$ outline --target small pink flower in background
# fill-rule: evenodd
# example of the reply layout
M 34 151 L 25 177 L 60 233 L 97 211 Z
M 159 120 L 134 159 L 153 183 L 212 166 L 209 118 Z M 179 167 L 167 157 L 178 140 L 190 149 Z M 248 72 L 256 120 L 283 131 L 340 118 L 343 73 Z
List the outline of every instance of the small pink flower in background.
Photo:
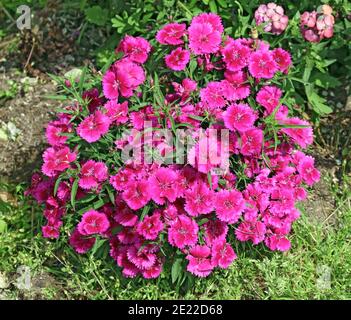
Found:
M 122 103 L 118 103 L 117 100 L 110 100 L 103 106 L 106 110 L 106 115 L 110 118 L 111 122 L 112 123 L 119 124 L 123 124 L 127 122 L 128 120 L 128 102 L 126 101 Z
M 334 31 L 335 18 L 332 14 L 332 8 L 328 5 L 323 5 L 318 7 L 317 11 L 307 12 L 307 11 L 302 14 L 300 18 L 300 27 L 302 35 L 307 41 L 312 42 L 319 42 L 325 38 L 332 38 Z
M 187 270 L 192 273 L 200 277 L 206 277 L 212 272 L 213 268 L 211 261 L 210 254 L 211 256 L 211 250 L 208 246 L 204 245 L 203 246 L 199 245 L 197 245 L 191 249 L 190 248 L 189 253 L 186 257 L 186 258 L 189 262 L 187 266 Z
M 42 171 L 46 176 L 52 177 L 61 172 L 71 167 L 71 163 L 75 161 L 77 157 L 76 153 L 70 151 L 69 147 L 58 148 L 56 149 L 51 147 L 45 150 L 43 154 L 43 158 L 44 162 L 42 167 Z
M 121 42 L 116 50 L 116 52 L 123 52 L 125 56 L 134 62 L 141 63 L 141 64 L 145 63 L 148 57 L 148 55 L 151 50 L 151 46 L 149 42 L 145 39 L 141 37 L 135 37 L 128 35 L 126 35 Z
M 282 92 L 278 87 L 274 86 L 265 86 L 260 89 L 258 93 L 257 92 L 256 100 L 259 104 L 266 108 L 268 114 L 271 114 L 279 104 L 282 94 Z
M 225 241 L 225 239 L 218 239 L 213 242 L 212 247 L 212 254 L 211 261 L 213 266 L 218 266 L 225 269 L 229 267 L 233 261 L 237 258 L 237 256 L 234 251 L 230 244 Z
M 271 32 L 274 34 L 281 34 L 286 28 L 288 24 L 289 19 L 284 13 L 284 9 L 280 6 L 274 3 L 270 3 L 266 4 L 261 4 L 255 12 L 255 19 L 257 25 L 264 24 L 264 30 L 267 32 Z
M 160 214 L 156 213 L 155 213 L 151 216 L 146 216 L 143 221 L 138 224 L 137 228 L 137 232 L 146 239 L 149 240 L 155 240 L 163 229 L 163 224 L 160 218 Z
M 228 41 L 228 42 L 221 51 L 223 56 L 223 59 L 226 65 L 228 71 L 238 71 L 242 69 L 248 65 L 248 61 L 250 56 L 250 51 L 251 51 L 249 47 L 245 45 L 242 45 L 240 41 L 238 40 L 231 40 L 233 41 Z
M 99 186 L 101 182 L 104 182 L 108 177 L 108 169 L 106 165 L 102 162 L 96 162 L 92 160 L 89 160 L 83 164 L 79 175 L 79 180 L 78 185 L 83 189 L 89 190 L 91 189 L 95 189 Z
M 260 50 L 253 53 L 252 53 L 249 59 L 249 71 L 251 75 L 255 78 L 260 79 L 268 79 L 273 78 L 273 77 L 278 70 L 277 64 L 276 63 L 271 52 L 267 50 Z
M 80 234 L 85 235 L 101 234 L 107 231 L 107 230 L 110 226 L 110 224 L 108 219 L 105 214 L 94 210 L 90 210 L 85 213 L 84 213 L 80 222 L 78 225 L 78 230 Z
M 253 128 L 255 122 L 257 118 L 257 116 L 252 108 L 248 104 L 244 103 L 240 103 L 238 104 L 233 104 L 229 106 L 223 114 L 223 119 L 226 127 L 231 130 L 238 130 L 239 132 L 243 132 Z
M 198 54 L 205 54 L 214 53 L 218 51 L 222 40 L 221 36 L 223 28 L 218 29 L 218 19 L 212 17 L 207 18 L 203 15 L 199 18 L 194 18 L 191 24 L 188 29 L 189 39 L 189 47 L 193 53 Z M 208 20 L 203 22 L 202 20 Z M 208 21 L 210 18 L 211 22 Z
M 190 54 L 188 50 L 183 49 L 180 47 L 176 48 L 178 49 L 173 50 L 170 54 L 166 55 L 165 60 L 167 67 L 173 70 L 178 71 L 184 70 L 190 59 Z
M 235 190 L 222 190 L 217 192 L 215 197 L 214 204 L 215 209 L 218 219 L 229 224 L 236 223 L 239 219 L 242 213 L 245 208 L 245 202 L 242 195 L 239 191 Z
M 99 110 L 93 114 L 89 116 L 82 121 L 77 128 L 77 132 L 79 136 L 85 140 L 90 143 L 98 141 L 100 138 L 108 132 L 111 122 L 110 118 Z
M 184 43 L 183 38 L 182 40 L 183 37 L 186 33 L 186 24 L 184 23 L 171 23 L 166 25 L 161 29 L 157 32 L 156 39 L 159 43 L 166 45 L 179 45 Z
M 78 228 L 76 228 L 72 233 L 69 240 L 70 245 L 74 248 L 77 253 L 82 254 L 83 254 L 89 251 L 94 245 L 96 241 L 97 240 L 93 237 L 88 237 L 85 235 L 81 234 L 78 230 Z
M 170 244 L 182 250 L 186 246 L 192 246 L 196 244 L 198 240 L 198 234 L 199 228 L 196 222 L 191 218 L 184 215 L 179 215 L 174 223 L 173 221 L 168 231 L 168 240 Z

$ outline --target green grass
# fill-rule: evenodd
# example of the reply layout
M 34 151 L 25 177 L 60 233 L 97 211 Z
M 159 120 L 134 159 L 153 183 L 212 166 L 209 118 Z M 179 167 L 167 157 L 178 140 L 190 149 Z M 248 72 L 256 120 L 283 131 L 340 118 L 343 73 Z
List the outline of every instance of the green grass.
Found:
M 6 289 L 0 291 L 0 297 L 14 298 L 73 299 L 351 299 L 351 214 L 350 195 L 343 192 L 339 198 L 339 208 L 335 211 L 332 219 L 325 223 L 319 222 L 312 213 L 304 214 L 294 225 L 292 236 L 292 248 L 288 253 L 271 252 L 260 246 L 237 243 L 235 249 L 238 255 L 236 262 L 227 270 L 219 270 L 206 279 L 196 279 L 194 283 L 188 283 L 188 287 L 177 291 L 165 274 L 170 274 L 166 271 L 161 278 L 152 281 L 123 279 L 114 262 L 109 258 L 101 260 L 93 255 L 78 256 L 65 244 L 66 239 L 49 242 L 37 234 L 41 221 L 40 209 L 32 206 L 22 195 L 23 191 L 20 185 L 16 190 L 6 189 L 15 195 L 18 204 L 11 204 L 0 201 L 0 220 L 6 223 L 0 230 L 0 273 L 13 282 L 18 276 L 16 270 L 18 266 L 25 265 L 31 269 L 34 288 L 30 290 L 18 290 L 13 283 Z M 40 276 L 45 278 L 44 284 L 37 281 Z M 4 190 L 4 185 L 0 189 Z

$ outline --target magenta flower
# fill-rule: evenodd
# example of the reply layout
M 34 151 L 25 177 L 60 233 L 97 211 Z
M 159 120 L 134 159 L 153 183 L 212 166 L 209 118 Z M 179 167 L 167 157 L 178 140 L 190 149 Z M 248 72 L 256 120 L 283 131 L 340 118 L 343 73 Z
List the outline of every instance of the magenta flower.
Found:
M 251 240 L 253 244 L 257 244 L 263 241 L 265 237 L 266 229 L 265 225 L 263 222 L 257 221 L 245 221 L 241 223 L 240 224 L 236 230 L 235 233 L 236 236 L 239 241 L 247 241 Z
M 223 27 L 221 18 L 217 14 L 211 13 L 202 13 L 196 16 L 192 19 L 192 23 L 199 23 L 201 24 L 206 23 L 211 25 L 213 29 L 213 30 L 217 30 L 218 32 L 223 33 L 224 29 Z
M 210 220 L 204 224 L 204 232 L 206 244 L 211 246 L 214 241 L 217 240 L 221 240 L 219 239 L 225 240 L 226 237 L 228 232 L 228 227 L 227 223 L 224 222 L 216 219 L 217 220 Z
M 247 45 L 242 45 L 240 41 L 236 40 L 232 40 L 227 42 L 227 43 L 222 50 L 223 60 L 226 64 L 227 70 L 232 71 L 238 71 L 242 69 L 248 65 L 248 63 L 250 55 L 250 49 Z
M 118 99 L 119 95 L 127 98 L 132 96 L 134 91 L 139 85 L 145 81 L 145 74 L 143 68 L 137 64 L 126 58 L 118 61 L 111 67 L 110 71 L 106 72 L 102 82 L 103 88 L 104 96 L 109 99 Z
M 279 48 L 272 50 L 272 52 L 273 58 L 276 63 L 277 66 L 279 71 L 286 73 L 287 73 L 289 69 L 292 64 L 291 56 L 288 52 L 283 49 Z
M 166 25 L 156 33 L 156 40 L 160 43 L 166 45 L 179 45 L 184 43 L 183 38 L 182 40 L 183 37 L 186 33 L 186 24 L 182 23 L 171 23 Z
M 94 114 L 89 116 L 82 121 L 77 128 L 77 134 L 86 141 L 90 143 L 98 141 L 100 138 L 108 132 L 111 122 L 109 117 L 98 110 Z
M 174 50 L 169 54 L 165 56 L 165 62 L 168 68 L 169 68 L 176 71 L 180 71 L 185 69 L 190 59 L 190 54 L 188 50 L 183 49 L 179 46 L 178 48 Z
M 80 234 L 85 235 L 101 234 L 107 231 L 107 230 L 110 226 L 109 220 L 108 219 L 105 214 L 94 210 L 89 210 L 83 214 L 82 218 L 79 224 L 78 225 L 78 230 Z
M 122 198 L 128 205 L 131 209 L 136 210 L 140 209 L 144 206 L 149 202 L 151 198 L 148 182 L 144 180 L 139 180 L 141 181 L 137 181 L 129 183 L 126 188 L 122 194 Z
M 198 239 L 198 231 L 199 229 L 197 223 L 192 219 L 184 215 L 179 215 L 176 221 L 172 223 L 168 231 L 168 240 L 170 244 L 182 250 L 185 246 L 192 246 L 196 244 Z
M 263 131 L 259 129 L 251 129 L 247 131 L 246 131 L 241 134 L 241 147 L 240 151 L 244 156 L 256 155 L 260 153 L 262 148 L 263 138 Z
M 283 252 L 289 250 L 291 246 L 291 244 L 289 240 L 286 237 L 273 235 L 269 237 L 268 236 L 265 240 L 265 243 L 268 248 L 273 251 L 278 250 Z
M 42 233 L 44 238 L 57 239 L 59 238 L 60 233 L 59 229 L 62 224 L 62 222 L 61 221 L 57 221 L 53 224 L 48 224 L 42 227 Z
M 145 39 L 141 37 L 135 37 L 128 35 L 126 35 L 121 42 L 116 50 L 118 52 L 123 52 L 125 57 L 129 59 L 134 62 L 141 63 L 141 64 L 145 63 L 151 50 L 151 46 L 149 42 Z
M 281 131 L 288 135 L 292 140 L 303 148 L 305 148 L 313 142 L 313 131 L 310 125 L 307 121 L 294 117 L 295 118 L 288 118 L 280 120 L 280 124 L 285 125 L 288 127 L 286 128 L 282 128 Z M 292 127 L 289 128 L 289 126 L 293 126 Z M 296 129 L 294 126 L 297 126 Z
M 146 239 L 149 240 L 155 240 L 163 229 L 163 224 L 160 218 L 160 214 L 157 214 L 157 213 L 150 216 L 145 217 L 143 221 L 138 224 L 137 228 L 137 232 Z
M 208 188 L 204 182 L 200 182 L 198 181 L 193 184 L 189 190 L 185 191 L 185 204 L 184 208 L 187 213 L 192 216 L 197 216 L 201 214 L 206 214 L 210 213 L 213 209 L 213 192 Z
M 233 104 L 229 106 L 225 112 L 223 112 L 223 119 L 226 127 L 231 130 L 238 130 L 239 132 L 243 132 L 253 128 L 255 122 L 257 118 L 257 116 L 252 108 L 248 104 L 242 103 L 237 104 Z
M 146 246 L 139 248 L 135 246 L 130 246 L 127 250 L 127 257 L 130 262 L 134 264 L 137 268 L 142 270 L 151 268 L 156 262 L 157 258 L 156 254 L 149 250 L 150 248 Z
M 224 240 L 226 239 L 218 239 L 213 242 L 212 247 L 212 253 L 211 262 L 213 266 L 218 266 L 225 269 L 229 267 L 231 264 L 237 257 L 232 247 Z
M 171 169 L 161 167 L 149 178 L 149 182 L 150 192 L 152 199 L 158 204 L 164 204 L 166 199 L 170 202 L 174 202 L 179 195 L 178 186 L 178 176 L 177 172 Z
M 257 92 L 256 100 L 259 104 L 266 108 L 268 114 L 271 114 L 279 104 L 282 94 L 282 92 L 278 87 L 274 86 L 265 86 L 260 89 L 258 93 Z
M 224 74 L 226 80 L 222 80 L 223 90 L 223 94 L 226 99 L 230 101 L 241 100 L 247 98 L 250 94 L 250 86 L 247 82 L 247 78 L 246 73 L 240 70 L 241 71 L 232 72 L 227 70 Z
M 235 190 L 222 190 L 217 192 L 215 197 L 214 204 L 217 217 L 222 221 L 230 224 L 235 223 L 238 221 L 242 213 L 245 208 L 245 203 L 242 195 L 239 191 Z
M 320 180 L 320 173 L 314 166 L 314 160 L 311 156 L 306 156 L 298 163 L 297 167 L 298 171 L 301 176 L 303 180 L 307 185 L 312 186 L 312 185 Z
M 195 23 L 193 21 L 188 29 L 189 39 L 189 47 L 193 53 L 198 54 L 205 54 L 214 53 L 218 51 L 221 43 L 221 32 L 213 28 L 213 25 L 209 23 Z
M 128 102 L 126 101 L 122 103 L 119 103 L 115 100 L 110 100 L 103 106 L 106 110 L 106 114 L 110 119 L 111 123 L 119 124 L 123 124 L 127 122 L 128 120 Z
M 70 245 L 74 248 L 77 253 L 82 254 L 83 254 L 89 251 L 94 245 L 96 241 L 96 238 L 92 237 L 88 237 L 85 235 L 81 234 L 78 230 L 78 228 L 75 228 L 69 239 L 69 241 Z
M 200 92 L 201 101 L 207 106 L 211 109 L 220 108 L 224 107 L 226 103 L 224 96 L 223 86 L 221 82 L 217 82 L 213 81 L 214 82 L 209 82 L 206 87 L 201 89 Z
M 188 271 L 200 277 L 206 277 L 212 272 L 213 268 L 210 257 L 211 251 L 209 247 L 204 245 L 204 246 L 197 245 L 191 249 L 190 248 L 189 253 L 186 257 L 186 258 L 189 262 L 187 266 L 187 271 Z
M 64 119 L 60 120 L 52 121 L 47 125 L 46 132 L 46 137 L 48 142 L 51 146 L 56 147 L 63 146 L 66 142 L 68 138 L 68 136 L 64 134 L 66 134 L 72 132 L 72 126 L 69 122 L 69 119 Z
M 249 59 L 249 71 L 251 75 L 255 78 L 260 79 L 271 79 L 275 74 L 278 70 L 277 64 L 276 63 L 271 52 L 267 50 L 259 50 L 253 53 L 252 53 Z
M 103 182 L 108 179 L 108 170 L 106 165 L 102 162 L 96 162 L 92 160 L 88 160 L 88 161 L 84 163 L 81 169 L 79 177 L 79 181 L 78 183 L 81 188 L 86 190 L 95 189 Z
M 61 172 L 62 172 L 71 167 L 71 163 L 75 161 L 77 157 L 76 153 L 70 151 L 69 147 L 58 148 L 56 149 L 51 147 L 51 148 L 46 149 L 43 155 L 44 164 L 42 166 L 42 171 L 46 176 L 52 177 L 56 175 Z

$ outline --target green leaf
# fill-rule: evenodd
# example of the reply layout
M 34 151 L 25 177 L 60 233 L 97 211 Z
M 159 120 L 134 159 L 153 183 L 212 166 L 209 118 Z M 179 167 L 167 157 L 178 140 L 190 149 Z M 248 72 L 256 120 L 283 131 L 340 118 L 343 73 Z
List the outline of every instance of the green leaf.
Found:
M 209 5 L 211 13 L 212 12 L 217 13 L 218 11 L 218 10 L 215 0 L 210 0 Z
M 325 101 L 327 100 L 317 94 L 313 89 L 313 86 L 310 85 L 305 87 L 306 93 L 308 100 L 314 111 L 321 115 L 330 113 L 334 110 L 324 103 L 327 102 Z
M 91 252 L 92 255 L 95 255 L 100 248 L 106 243 L 106 239 L 96 239 L 96 240 Z
M 56 180 L 54 188 L 54 196 L 56 196 L 57 192 L 59 186 L 61 181 L 62 181 L 63 177 L 62 176 L 58 176 L 60 177 Z
M 85 12 L 86 18 L 88 22 L 95 24 L 99 26 L 103 26 L 106 24 L 108 16 L 108 10 L 106 9 L 104 9 L 97 5 L 91 7 L 86 9 Z
M 317 72 L 312 75 L 310 80 L 316 84 L 318 86 L 325 89 L 334 88 L 341 85 L 341 82 L 336 78 L 328 74 L 319 72 Z
M 171 271 L 172 284 L 173 283 L 175 283 L 181 274 L 182 272 L 182 259 L 178 258 L 179 259 L 176 259 L 172 266 Z
M 7 224 L 4 220 L 0 220 L 0 234 L 3 233 L 5 233 L 7 229 Z
M 71 204 L 74 210 L 75 208 L 75 200 L 78 188 L 78 179 L 76 179 L 73 184 L 72 186 L 71 195 Z

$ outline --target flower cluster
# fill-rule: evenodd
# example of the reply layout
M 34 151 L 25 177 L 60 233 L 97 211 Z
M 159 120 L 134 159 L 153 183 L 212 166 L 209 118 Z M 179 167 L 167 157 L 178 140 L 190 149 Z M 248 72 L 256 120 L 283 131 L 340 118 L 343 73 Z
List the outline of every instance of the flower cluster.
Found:
M 272 250 L 286 251 L 290 248 L 289 234 L 293 223 L 300 215 L 295 203 L 308 197 L 306 188 L 318 181 L 320 176 L 313 159 L 301 151 L 313 142 L 313 133 L 309 123 L 292 115 L 283 98 L 283 89 L 278 87 L 280 77 L 285 77 L 292 66 L 290 53 L 280 48 L 270 48 L 269 44 L 256 39 L 234 39 L 224 33 L 221 18 L 213 13 L 203 13 L 193 18 L 189 26 L 184 23 L 170 23 L 157 32 L 156 39 L 149 42 L 141 37 L 126 36 L 116 50 L 123 54 L 102 77 L 102 86 L 85 91 L 81 104 L 77 101 L 57 115 L 58 119 L 48 124 L 46 134 L 50 146 L 43 154 L 42 175 L 35 173 L 28 193 L 45 206 L 44 215 L 48 222 L 43 228 L 43 237 L 58 238 L 61 232 L 68 232 L 70 245 L 80 254 L 86 253 L 100 240 L 109 246 L 110 255 L 126 277 L 157 278 L 165 265 L 181 255 L 187 263 L 187 271 L 199 277 L 206 277 L 216 268 L 228 268 L 241 252 L 234 252 L 233 245 L 236 241 L 263 244 Z M 174 159 L 175 147 L 170 142 L 177 138 L 177 128 L 188 128 L 187 132 L 180 133 L 181 138 L 192 138 L 184 162 L 168 162 L 163 159 Z M 274 30 L 283 29 L 281 8 L 268 5 L 266 16 L 272 18 Z M 139 157 L 125 160 L 121 154 L 130 146 L 140 148 Z M 151 123 L 153 130 L 148 130 L 146 123 Z M 147 161 L 150 155 L 155 156 L 154 161 Z M 271 9 L 280 17 L 271 16 Z M 222 166 L 224 157 L 227 157 L 226 166 Z M 166 129 L 171 138 L 162 133 Z
M 264 29 L 266 32 L 270 32 L 274 34 L 281 34 L 285 30 L 287 26 L 289 21 L 288 16 L 284 15 L 284 9 L 280 6 L 274 3 L 269 3 L 267 4 L 263 4 L 259 6 L 255 12 L 255 20 L 257 25 L 264 24 Z
M 332 8 L 328 5 L 322 5 L 316 11 L 308 12 L 307 11 L 302 14 L 300 18 L 300 24 L 301 32 L 303 36 L 307 41 L 312 42 L 318 42 L 325 38 L 331 38 L 333 35 L 333 29 L 335 21 L 332 12 Z

